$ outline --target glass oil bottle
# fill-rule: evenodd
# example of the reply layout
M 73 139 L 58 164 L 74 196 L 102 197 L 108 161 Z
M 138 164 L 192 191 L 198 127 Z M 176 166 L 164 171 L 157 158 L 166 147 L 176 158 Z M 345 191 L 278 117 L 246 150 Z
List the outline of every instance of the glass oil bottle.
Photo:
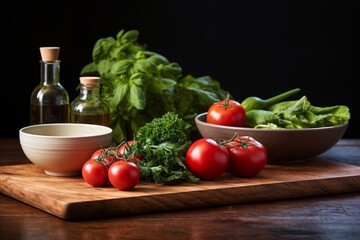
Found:
M 40 82 L 32 92 L 30 103 L 31 107 L 30 111 L 31 119 L 30 118 L 31 125 L 38 124 L 68 122 L 70 121 L 69 106 L 69 96 L 67 90 L 60 84 L 60 60 L 58 60 L 60 47 L 40 47 L 40 51 L 42 59 L 40 61 Z
M 108 126 L 110 125 L 110 113 L 109 108 L 106 102 L 101 98 L 100 93 L 100 77 L 87 76 L 85 77 L 80 77 L 79 94 L 71 103 L 70 118 L 72 123 L 85 123 L 101 125 Z

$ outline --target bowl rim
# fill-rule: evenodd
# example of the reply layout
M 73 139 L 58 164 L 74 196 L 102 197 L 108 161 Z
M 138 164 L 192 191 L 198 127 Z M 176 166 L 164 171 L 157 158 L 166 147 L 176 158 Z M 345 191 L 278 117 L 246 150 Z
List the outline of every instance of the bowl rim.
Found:
M 108 134 L 112 134 L 113 131 L 112 128 L 105 126 L 96 124 L 78 123 L 46 123 L 44 124 L 38 124 L 26 126 L 19 129 L 19 134 L 21 135 L 34 137 L 43 138 L 68 139 L 79 138 L 90 138 L 108 135 Z M 95 134 L 79 135 L 58 135 L 60 136 L 54 135 L 46 135 L 30 133 L 26 132 L 26 130 L 34 128 L 51 127 L 55 127 L 57 126 L 79 126 L 91 128 L 96 128 L 104 130 L 103 132 Z
M 214 124 L 203 121 L 200 118 L 207 115 L 207 111 L 199 114 L 195 117 L 195 121 L 199 123 L 200 124 L 205 124 L 215 128 L 233 130 L 253 131 L 262 132 L 280 132 L 278 131 L 285 132 L 290 132 L 311 131 L 316 131 L 329 129 L 333 129 L 346 127 L 349 123 L 349 120 L 344 123 L 339 125 L 320 127 L 306 128 L 301 128 L 295 129 L 297 128 L 289 129 L 269 129 L 263 128 L 265 129 L 259 128 L 241 127 L 229 126 Z

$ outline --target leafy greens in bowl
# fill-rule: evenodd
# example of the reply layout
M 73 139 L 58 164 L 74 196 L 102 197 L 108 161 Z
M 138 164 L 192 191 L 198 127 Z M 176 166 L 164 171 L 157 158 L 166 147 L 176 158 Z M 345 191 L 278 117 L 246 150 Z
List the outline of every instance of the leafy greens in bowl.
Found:
M 307 128 L 324 127 L 341 125 L 347 122 L 350 118 L 350 112 L 348 107 L 344 105 L 338 105 L 327 107 L 323 107 L 313 106 L 307 98 L 308 97 L 304 96 L 298 100 L 285 101 L 274 104 L 265 109 L 254 109 L 246 112 L 247 119 L 246 122 L 247 127 L 270 129 L 296 129 Z
M 348 121 L 340 125 L 334 126 L 308 128 L 286 129 L 273 129 L 261 128 L 239 127 L 235 127 L 212 124 L 206 122 L 206 112 L 196 115 L 195 122 L 197 127 L 202 137 L 211 138 L 220 141 L 231 138 L 234 134 L 250 136 L 262 143 L 266 148 L 268 152 L 268 162 L 276 164 L 281 163 L 290 163 L 308 160 L 327 151 L 335 145 L 343 136 L 347 128 L 349 123 Z
M 350 111 L 348 107 L 344 105 L 338 105 L 327 107 L 320 107 L 312 105 L 305 95 L 297 100 L 282 101 L 286 98 L 299 92 L 299 87 L 265 100 L 258 97 L 248 97 L 240 103 L 246 110 L 246 127 L 237 127 L 218 125 L 207 123 L 207 112 L 200 114 L 195 117 L 195 123 L 202 137 L 211 138 L 220 141 L 230 139 L 234 134 L 250 136 L 262 143 L 268 151 L 269 162 L 289 162 L 300 161 L 314 157 L 328 150 L 336 144 L 340 138 L 341 139 L 345 132 L 349 123 L 350 115 Z

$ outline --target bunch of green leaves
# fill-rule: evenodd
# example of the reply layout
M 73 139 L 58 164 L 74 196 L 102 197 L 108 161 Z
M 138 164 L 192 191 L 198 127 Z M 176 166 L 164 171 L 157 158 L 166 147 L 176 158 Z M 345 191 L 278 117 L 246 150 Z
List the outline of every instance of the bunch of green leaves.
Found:
M 100 95 L 110 107 L 110 126 L 113 130 L 114 141 L 118 143 L 124 139 L 132 139 L 139 129 L 154 118 L 162 116 L 166 112 L 175 112 L 191 125 L 191 136 L 195 139 L 198 135 L 194 120 L 196 115 L 207 110 L 212 103 L 223 99 L 229 96 L 229 92 L 221 88 L 220 83 L 208 76 L 194 77 L 190 74 L 183 76 L 181 66 L 175 62 L 171 62 L 163 55 L 148 50 L 145 45 L 138 43 L 139 32 L 135 30 L 126 31 L 122 30 L 116 35 L 116 39 L 112 37 L 102 38 L 96 42 L 92 52 L 93 61 L 85 66 L 81 71 L 80 76 L 100 76 Z
M 346 123 L 350 118 L 350 111 L 348 107 L 344 105 L 339 105 L 324 107 L 313 106 L 307 98 L 308 97 L 304 96 L 298 100 L 286 101 L 280 102 L 270 106 L 266 109 L 259 109 L 247 111 L 247 124 L 249 127 L 260 128 L 268 128 L 272 129 L 283 128 L 308 128 L 332 126 L 340 125 Z
M 173 184 L 181 182 L 188 182 L 195 183 L 199 181 L 187 168 L 185 164 L 185 158 L 186 152 L 191 143 L 190 132 L 190 126 L 174 112 L 168 112 L 159 118 L 155 118 L 150 122 L 141 127 L 137 133 L 136 138 L 138 141 L 137 147 L 138 155 L 146 156 L 144 160 L 137 162 L 141 172 L 141 176 L 143 180 L 166 184 Z

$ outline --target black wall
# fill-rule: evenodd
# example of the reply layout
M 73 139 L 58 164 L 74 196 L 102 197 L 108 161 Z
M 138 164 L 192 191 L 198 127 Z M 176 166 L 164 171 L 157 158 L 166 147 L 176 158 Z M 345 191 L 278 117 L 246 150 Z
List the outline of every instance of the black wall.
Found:
M 60 46 L 61 72 L 61 82 L 68 91 L 72 100 L 79 94 L 75 89 L 79 81 L 78 77 L 83 66 L 92 61 L 91 56 L 94 44 L 100 38 L 115 36 L 121 30 L 137 29 L 140 33 L 139 43 L 147 43 L 149 49 L 163 55 L 173 62 L 177 62 L 182 66 L 184 74 L 190 73 L 195 76 L 208 75 L 221 82 L 223 88 L 228 90 L 240 101 L 249 96 L 256 96 L 266 98 L 296 87 L 302 88 L 301 94 L 306 95 L 314 106 L 346 105 L 350 107 L 351 115 L 350 125 L 344 136 L 350 138 L 360 138 L 359 93 L 359 39 L 357 35 L 359 30 L 359 1 L 264 1 L 210 1 L 144 1 L 129 0 L 123 1 L 104 1 L 88 1 L 25 1 L 24 5 L 16 2 L 1 3 L 1 67 L 1 97 L 3 124 L 0 137 L 17 136 L 20 128 L 29 124 L 29 102 L 31 92 L 40 80 L 39 46 Z

